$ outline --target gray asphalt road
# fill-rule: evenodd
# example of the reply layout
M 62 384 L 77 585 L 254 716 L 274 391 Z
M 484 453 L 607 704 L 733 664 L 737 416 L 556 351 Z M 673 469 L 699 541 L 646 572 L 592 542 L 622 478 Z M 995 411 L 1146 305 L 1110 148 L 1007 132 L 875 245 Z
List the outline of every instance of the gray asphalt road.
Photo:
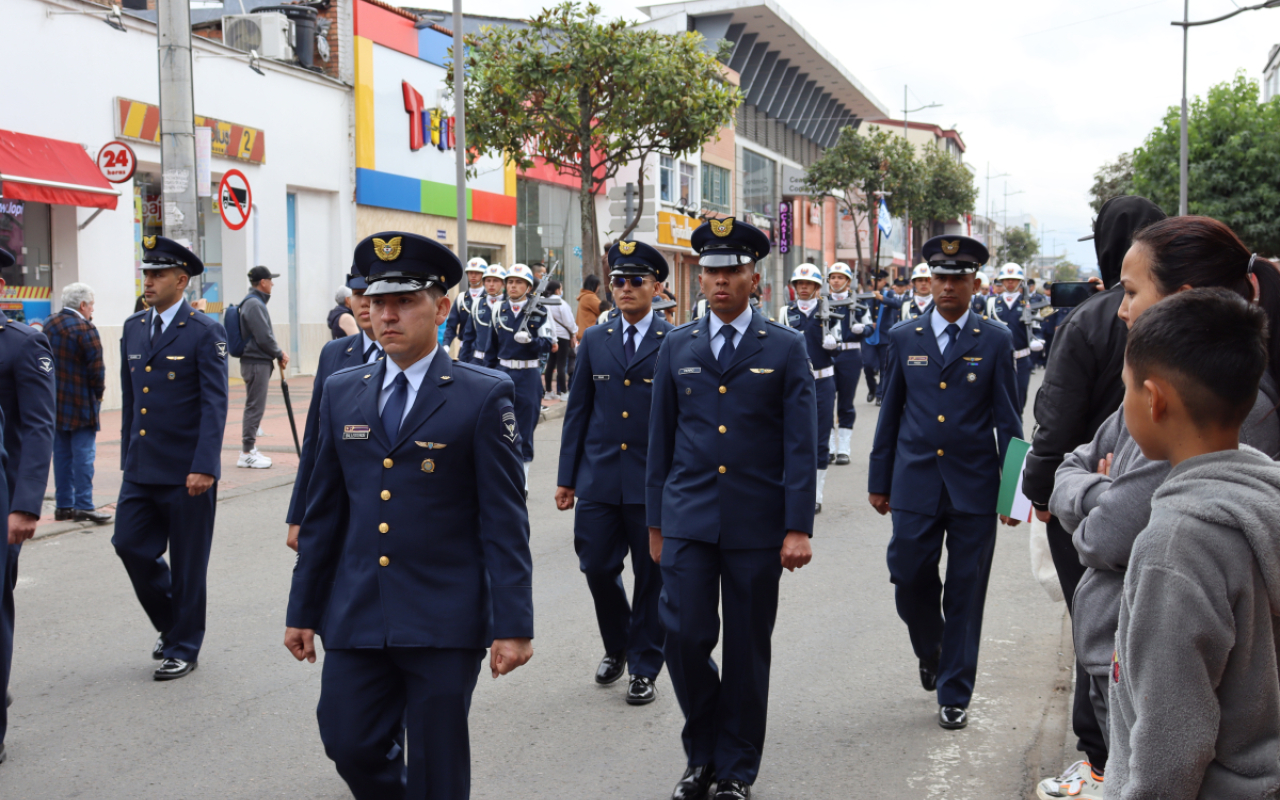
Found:
M 0 798 L 340 798 L 349 796 L 322 751 L 314 718 L 320 666 L 295 663 L 280 644 L 293 555 L 283 547 L 287 486 L 230 499 L 220 503 L 210 572 L 208 632 L 198 671 L 180 682 L 154 683 L 149 651 L 155 637 L 110 546 L 111 527 L 35 541 L 22 554 L 7 764 L 0 765 Z M 1065 702 L 1064 606 L 1051 603 L 1029 575 L 1026 527 L 1001 529 L 988 602 L 979 681 L 968 730 L 948 733 L 936 726 L 934 696 L 920 689 L 904 626 L 896 617 L 884 556 L 891 526 L 866 505 L 866 460 L 877 409 L 860 402 L 852 465 L 831 468 L 825 508 L 818 520 L 812 566 L 784 577 L 774 647 L 769 736 L 755 798 L 1025 798 L 1040 772 L 1061 767 Z M 665 672 L 660 678 L 658 702 L 638 709 L 624 704 L 624 682 L 602 689 L 591 681 L 601 651 L 588 592 L 572 549 L 572 514 L 556 512 L 552 500 L 561 421 L 539 426 L 530 500 L 537 628 L 534 661 L 497 682 L 482 674 L 471 716 L 474 798 L 665 799 L 684 765 L 678 736 L 682 720 Z

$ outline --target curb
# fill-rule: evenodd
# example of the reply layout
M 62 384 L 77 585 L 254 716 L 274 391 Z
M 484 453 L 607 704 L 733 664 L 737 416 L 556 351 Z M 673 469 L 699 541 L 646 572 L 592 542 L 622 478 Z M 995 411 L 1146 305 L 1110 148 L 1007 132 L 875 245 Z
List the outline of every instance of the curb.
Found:
M 1038 721 L 1036 734 L 1025 755 L 1024 766 L 1024 781 L 1027 788 L 1026 798 L 1037 798 L 1036 787 L 1040 780 L 1048 776 L 1059 774 L 1068 761 L 1062 761 L 1072 736 L 1071 721 L 1071 709 L 1073 698 L 1073 681 L 1075 674 L 1075 660 L 1070 616 L 1064 608 L 1060 641 L 1058 646 L 1059 660 L 1056 674 L 1052 675 L 1048 687 L 1048 697 L 1042 716 Z

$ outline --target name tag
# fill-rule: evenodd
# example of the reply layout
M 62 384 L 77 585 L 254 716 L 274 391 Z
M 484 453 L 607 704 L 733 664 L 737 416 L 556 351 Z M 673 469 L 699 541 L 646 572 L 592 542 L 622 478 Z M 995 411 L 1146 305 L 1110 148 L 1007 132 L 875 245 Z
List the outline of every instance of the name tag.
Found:
M 366 425 L 345 425 L 343 431 L 343 440 L 365 440 L 369 439 L 370 433 L 370 427 Z
M 679 369 L 678 374 L 682 375 L 687 374 L 698 374 L 702 372 L 701 368 L 697 367 L 688 367 Z
M 141 354 L 129 354 L 128 357 L 129 360 L 137 360 L 142 358 Z
M 605 374 L 603 375 L 597 374 L 592 376 L 595 381 L 606 381 L 610 379 L 610 375 Z
M 919 355 L 915 356 L 908 356 L 908 366 L 911 367 L 927 366 L 929 362 L 929 357 L 926 355 Z

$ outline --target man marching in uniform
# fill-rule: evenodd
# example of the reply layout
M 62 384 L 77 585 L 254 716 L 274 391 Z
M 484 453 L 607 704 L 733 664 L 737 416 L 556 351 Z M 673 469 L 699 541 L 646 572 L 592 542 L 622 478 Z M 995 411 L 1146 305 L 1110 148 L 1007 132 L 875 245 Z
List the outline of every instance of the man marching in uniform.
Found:
M 481 299 L 486 293 L 482 281 L 488 265 L 484 258 L 477 257 L 470 259 L 464 271 L 469 285 L 458 293 L 457 300 L 451 311 L 445 327 L 444 346 L 449 347 L 455 338 L 461 341 L 457 360 L 467 363 L 471 361 L 474 348 L 474 329 L 470 327 L 470 319 L 474 314 Z
M 163 662 L 153 675 L 157 681 L 182 678 L 195 669 L 205 631 L 208 563 L 213 532 L 223 436 L 228 408 L 227 332 L 215 319 L 194 310 L 183 296 L 191 277 L 203 273 L 203 262 L 184 246 L 162 236 L 143 236 L 143 287 L 149 309 L 126 318 L 121 343 L 122 413 L 121 461 L 124 472 L 112 542 L 127 571 L 139 601 L 159 634 L 151 656 Z M 167 548 L 172 568 L 163 559 Z
M 1017 380 L 1016 404 L 1020 417 L 1024 412 L 1032 369 L 1032 353 L 1042 351 L 1044 346 L 1042 341 L 1032 335 L 1023 321 L 1023 312 L 1026 305 L 1021 292 L 1025 274 L 1021 265 L 1011 262 L 1002 266 L 996 276 L 1003 291 L 988 298 L 985 313 L 992 320 L 998 320 L 1006 325 L 1013 335 Z
M 835 374 L 837 427 L 829 439 L 828 452 L 836 452 L 834 464 L 847 466 L 850 462 L 851 435 L 856 416 L 856 396 L 858 384 L 863 367 L 862 342 L 867 331 L 875 329 L 866 307 L 842 306 L 832 310 L 840 315 L 847 330 L 853 334 L 851 338 L 840 343 L 833 357 Z M 830 266 L 827 277 L 830 287 L 830 300 L 845 301 L 850 297 L 854 276 L 849 266 L 841 261 Z
M 797 300 L 786 307 L 780 317 L 781 324 L 801 332 L 804 337 L 814 380 L 817 415 L 817 448 L 815 513 L 821 513 L 826 473 L 830 460 L 830 442 L 835 416 L 836 381 L 834 375 L 834 358 L 842 342 L 853 342 L 854 332 L 845 326 L 843 316 L 833 314 L 834 319 L 826 321 L 817 318 L 823 282 L 821 271 L 814 264 L 801 264 L 793 272 L 791 283 L 796 292 Z
M 468 318 L 467 323 L 473 342 L 473 348 L 470 363 L 497 369 L 498 364 L 497 355 L 497 343 L 494 333 L 493 321 L 497 316 L 505 299 L 505 282 L 508 274 L 501 265 L 495 264 L 486 267 L 483 277 L 483 286 L 485 293 L 475 306 L 474 312 Z
M 317 715 L 324 748 L 357 800 L 465 800 L 470 792 L 469 706 L 486 646 L 490 649 L 490 670 L 495 678 L 525 664 L 532 655 L 533 620 L 529 534 L 511 380 L 493 371 L 452 361 L 437 343 L 437 326 L 445 322 L 451 304 L 445 292 L 461 279 L 462 267 L 450 250 L 432 240 L 409 233 L 387 232 L 366 239 L 356 247 L 356 266 L 369 282 L 373 328 L 388 358 L 335 373 L 326 383 L 320 414 L 316 464 L 310 483 L 287 611 L 285 645 L 298 660 L 316 661 L 314 634 L 323 636 L 325 653 Z M 408 768 L 403 754 L 407 732 Z
M 658 615 L 662 573 L 649 556 L 649 536 L 645 516 L 645 471 L 648 449 L 650 400 L 658 350 L 672 326 L 651 306 L 659 284 L 668 277 L 668 263 L 658 251 L 645 243 L 618 241 L 609 251 L 614 303 L 622 316 L 614 322 L 585 329 L 565 413 L 555 504 L 561 511 L 575 508 L 574 545 L 593 598 L 605 653 L 594 678 L 598 684 L 611 684 L 629 669 L 628 704 L 643 705 L 657 698 L 654 683 L 662 667 L 664 631 Z M 624 559 L 629 553 L 635 577 L 632 604 L 628 604 L 621 577 Z
M 1002 463 L 1010 438 L 1022 436 L 1021 421 L 1014 406 L 1013 345 L 1007 327 L 974 314 L 969 306 L 978 282 L 974 274 L 989 256 L 982 243 L 965 236 L 940 236 L 926 242 L 921 251 L 931 266 L 935 308 L 917 319 L 898 324 L 887 336 L 886 389 L 869 464 L 869 502 L 881 514 L 892 512 L 893 533 L 886 553 L 898 614 L 907 625 L 923 688 L 937 691 L 940 726 L 949 729 L 965 728 L 976 672 L 987 583 L 996 540 L 996 512 Z M 945 538 L 948 556 L 944 590 L 937 571 Z
M 540 358 L 549 352 L 555 341 L 548 314 L 543 310 L 534 318 L 527 312 L 531 304 L 529 294 L 534 287 L 534 275 L 525 264 L 515 264 L 506 272 L 507 299 L 492 322 L 490 347 L 496 351 L 499 369 L 509 375 L 515 386 L 515 413 L 522 439 L 522 455 L 526 485 L 530 464 L 534 457 L 533 435 L 540 415 L 543 395 Z
M 815 393 L 803 336 L 766 318 L 748 302 L 761 277 L 754 266 L 771 250 L 767 236 L 753 226 L 729 218 L 707 220 L 690 237 L 703 269 L 699 279 L 712 313 L 670 332 L 661 348 L 654 377 L 646 487 L 651 552 L 662 568 L 661 618 L 667 633 L 664 649 L 669 673 L 686 721 L 682 737 L 688 766 L 673 793 L 673 800 L 700 800 L 716 781 L 716 800 L 747 800 L 756 777 L 765 740 L 771 646 L 782 569 L 794 570 L 810 562 L 815 495 L 814 470 L 817 458 Z M 723 603 L 723 677 L 710 658 L 720 634 L 719 604 Z
M 932 273 L 928 263 L 921 263 L 913 269 L 911 282 L 912 292 L 909 298 L 902 305 L 902 320 L 914 320 L 931 310 L 933 306 L 933 300 L 931 292 L 931 283 Z

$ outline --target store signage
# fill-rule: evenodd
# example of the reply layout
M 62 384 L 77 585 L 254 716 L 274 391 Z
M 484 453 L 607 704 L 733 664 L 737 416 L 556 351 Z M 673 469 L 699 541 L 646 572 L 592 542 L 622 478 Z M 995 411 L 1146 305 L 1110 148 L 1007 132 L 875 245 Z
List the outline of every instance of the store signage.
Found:
M 790 249 L 790 243 L 792 231 L 792 210 L 793 204 L 788 202 L 781 202 L 779 206 L 778 229 L 778 252 L 781 254 L 787 254 Z
M 428 144 L 441 151 L 455 149 L 455 118 L 447 115 L 439 108 L 428 109 L 421 94 L 407 81 L 402 80 L 402 91 L 405 111 L 409 116 L 409 146 L 412 151 L 420 150 Z
M 674 245 L 684 247 L 691 247 L 690 238 L 694 230 L 702 224 L 704 220 L 692 218 L 682 214 L 663 211 L 659 211 L 657 230 L 659 244 Z
M 782 164 L 782 170 L 783 196 L 794 196 L 809 195 L 810 193 L 805 184 L 807 177 L 807 171 L 802 168 L 797 168 Z
M 128 181 L 132 178 L 136 170 L 136 157 L 129 145 L 120 141 L 112 141 L 103 146 L 96 157 L 97 165 L 104 178 L 113 183 L 120 183 Z
M 246 225 L 252 208 L 252 195 L 248 179 L 238 170 L 232 169 L 225 174 L 219 186 L 219 207 L 224 221 L 231 230 L 240 230 Z
M 213 156 L 238 160 L 258 164 L 265 163 L 265 134 L 263 130 L 196 114 L 194 121 L 195 127 L 207 127 L 211 129 L 211 148 Z M 153 144 L 160 144 L 160 111 L 157 105 L 116 97 L 116 108 L 115 123 L 117 136 L 122 139 Z

